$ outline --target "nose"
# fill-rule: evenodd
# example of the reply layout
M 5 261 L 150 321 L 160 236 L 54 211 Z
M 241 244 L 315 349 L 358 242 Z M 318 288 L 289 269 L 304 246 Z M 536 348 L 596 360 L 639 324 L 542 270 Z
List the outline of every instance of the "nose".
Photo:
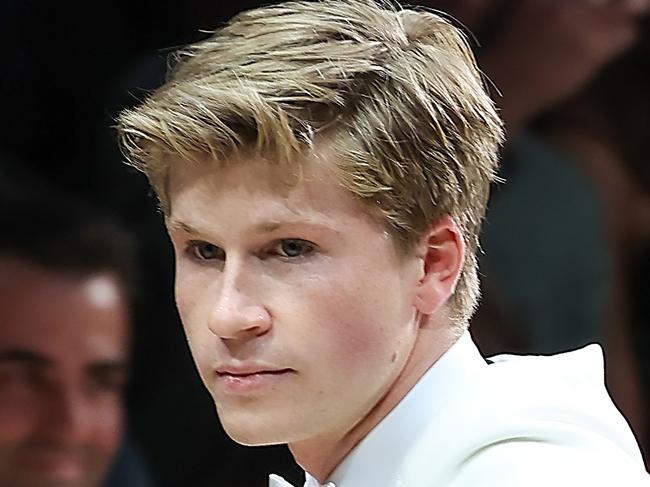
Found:
M 93 425 L 93 418 L 96 413 L 91 402 L 79 387 L 72 388 L 61 384 L 50 387 L 47 394 L 42 398 L 43 412 L 41 419 L 41 430 L 54 444 L 69 446 L 76 446 L 85 442 L 92 433 Z
M 260 336 L 268 332 L 271 326 L 271 317 L 266 307 L 252 296 L 251 289 L 255 287 L 251 280 L 252 276 L 245 276 L 241 265 L 234 264 L 229 267 L 227 262 L 223 271 L 221 285 L 214 305 L 210 312 L 208 328 L 217 336 L 224 340 L 236 341 L 247 340 Z

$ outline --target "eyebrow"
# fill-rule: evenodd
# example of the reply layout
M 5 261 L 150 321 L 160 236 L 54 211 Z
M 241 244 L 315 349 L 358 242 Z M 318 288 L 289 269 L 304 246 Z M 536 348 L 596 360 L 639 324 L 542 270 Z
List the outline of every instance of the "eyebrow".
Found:
M 0 350 L 0 364 L 8 362 L 16 362 L 40 366 L 48 366 L 53 364 L 52 360 L 45 356 L 27 349 L 17 348 Z
M 171 230 L 180 230 L 190 234 L 197 235 L 201 233 L 196 229 L 190 225 L 184 222 L 178 220 L 170 219 L 166 219 L 166 223 L 167 227 Z
M 94 363 L 87 366 L 87 370 L 94 375 L 119 374 L 127 375 L 129 367 L 126 360 L 117 359 L 115 360 L 108 360 Z
M 312 227 L 325 227 L 331 229 L 331 225 L 324 221 L 306 220 L 301 221 L 272 221 L 264 222 L 254 225 L 253 228 L 256 231 L 269 233 L 275 231 L 284 227 L 301 226 Z
M 304 220 L 300 221 L 272 221 L 263 222 L 253 225 L 252 230 L 256 232 L 270 233 L 284 227 L 303 226 L 325 228 L 333 230 L 332 225 L 327 221 Z M 201 235 L 204 233 L 195 228 L 191 225 L 179 220 L 169 219 L 167 221 L 167 225 L 170 230 L 178 229 L 192 235 Z

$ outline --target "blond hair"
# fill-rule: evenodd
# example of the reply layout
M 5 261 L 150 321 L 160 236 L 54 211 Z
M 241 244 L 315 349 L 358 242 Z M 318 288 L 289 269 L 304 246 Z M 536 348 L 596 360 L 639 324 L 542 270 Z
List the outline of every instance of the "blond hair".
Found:
M 129 162 L 147 174 L 163 205 L 167 206 L 166 183 L 170 161 L 224 160 L 241 150 L 252 150 L 274 162 L 296 161 L 324 140 L 339 170 L 341 184 L 379 214 L 401 250 L 413 244 L 429 226 L 445 215 L 451 215 L 460 226 L 467 248 L 464 267 L 450 305 L 452 320 L 464 325 L 474 311 L 479 295 L 476 253 L 479 233 L 503 135 L 501 123 L 463 34 L 443 17 L 430 12 L 402 9 L 368 0 L 327 0 L 290 2 L 241 13 L 207 39 L 179 53 L 167 83 L 151 95 L 142 105 L 119 115 L 118 129 L 123 150 Z

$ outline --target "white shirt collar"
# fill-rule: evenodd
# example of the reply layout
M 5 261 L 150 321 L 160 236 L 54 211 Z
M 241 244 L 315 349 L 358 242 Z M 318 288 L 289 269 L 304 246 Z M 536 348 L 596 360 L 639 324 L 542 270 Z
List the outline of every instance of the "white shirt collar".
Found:
M 337 487 L 331 482 L 330 482 L 324 485 L 320 484 L 317 479 L 310 475 L 309 473 L 305 472 L 306 479 L 305 482 L 304 487 Z
M 321 486 L 316 479 L 307 473 L 304 487 L 372 487 L 386 483 L 386 479 L 394 476 L 402 463 L 403 456 L 421 433 L 445 402 L 447 393 L 463 382 L 464 378 L 487 365 L 472 340 L 467 330 L 424 375 L 401 401 L 347 456 L 330 477 L 330 483 Z

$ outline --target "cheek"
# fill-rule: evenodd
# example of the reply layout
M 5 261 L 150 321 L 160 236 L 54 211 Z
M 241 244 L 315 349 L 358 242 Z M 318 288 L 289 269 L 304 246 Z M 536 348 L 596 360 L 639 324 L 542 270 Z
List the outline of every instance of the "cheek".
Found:
M 207 324 L 209 308 L 212 301 L 207 293 L 211 283 L 199 275 L 189 275 L 177 274 L 175 289 L 177 307 L 187 342 L 200 377 L 205 381 L 205 374 L 210 372 L 214 364 L 214 353 L 218 343 L 218 339 L 209 329 Z
M 181 265 L 177 265 L 175 283 L 175 296 L 177 307 L 182 319 L 184 319 L 187 312 L 195 307 L 197 300 L 197 292 L 200 293 L 201 289 L 201 285 L 193 275 L 186 270 Z
M 175 299 L 178 310 L 183 323 L 186 328 L 198 326 L 199 321 L 205 324 L 207 316 L 215 302 L 215 293 L 221 278 L 221 272 L 212 268 L 205 268 L 185 262 L 182 262 L 176 266 L 175 289 Z
M 209 283 L 200 281 L 199 276 L 177 271 L 177 276 L 175 286 L 175 295 L 178 312 L 188 340 L 191 347 L 195 340 L 195 336 L 203 328 L 205 328 L 205 311 L 203 308 L 205 301 L 205 293 Z
M 362 368 L 370 364 L 379 365 L 392 363 L 400 353 L 404 343 L 409 340 L 411 311 L 409 307 L 402 304 L 401 298 L 388 290 L 397 288 L 390 283 L 372 287 L 354 277 L 346 281 L 326 280 L 319 285 L 304 289 L 301 301 L 311 303 L 305 310 L 296 310 L 293 314 L 308 313 L 301 321 L 306 335 L 305 339 L 312 343 L 312 349 L 322 356 L 328 355 L 331 363 L 347 369 Z
M 38 424 L 39 411 L 37 398 L 28 391 L 7 387 L 0 387 L 0 444 L 5 444 L 20 440 L 30 436 L 34 427 Z
M 95 412 L 92 419 L 95 423 L 95 444 L 101 447 L 108 455 L 117 449 L 122 436 L 124 423 L 123 408 L 123 403 L 118 399 L 113 400 L 107 400 L 98 404 L 94 408 Z
M 332 351 L 340 355 L 339 359 L 351 366 L 363 361 L 365 356 L 373 354 L 381 343 L 379 330 L 380 324 L 374 321 L 364 308 L 359 306 L 352 306 L 356 303 L 340 303 L 341 307 L 331 307 L 323 309 L 323 317 L 327 319 L 325 327 L 328 339 L 323 342 L 331 344 Z

